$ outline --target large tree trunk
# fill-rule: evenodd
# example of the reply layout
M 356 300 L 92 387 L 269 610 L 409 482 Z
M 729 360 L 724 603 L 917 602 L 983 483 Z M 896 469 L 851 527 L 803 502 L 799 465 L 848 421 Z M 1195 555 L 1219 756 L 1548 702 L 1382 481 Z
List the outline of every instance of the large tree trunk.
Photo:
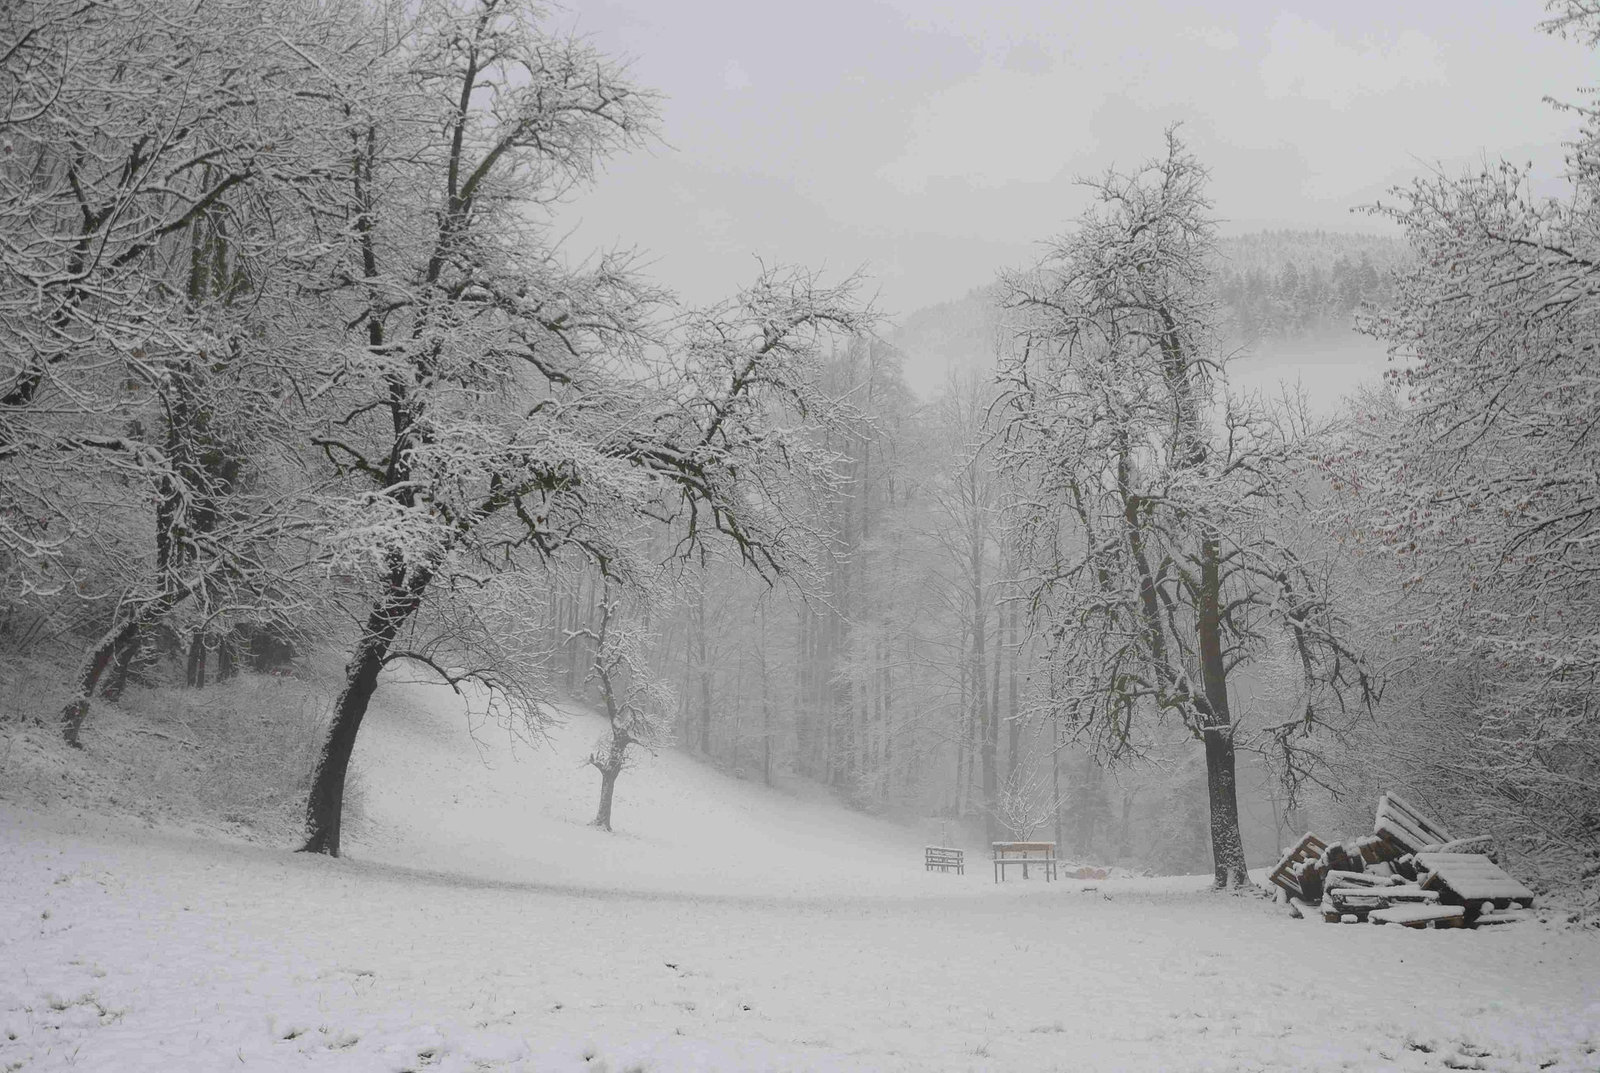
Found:
M 140 631 L 148 624 L 156 621 L 169 612 L 191 590 L 187 588 L 169 591 L 137 607 L 126 619 L 113 625 L 89 650 L 80 666 L 75 691 L 60 713 L 61 730 L 65 741 L 73 747 L 81 747 L 80 731 L 89 711 L 91 699 L 103 675 L 119 654 L 136 645 Z
M 186 661 L 186 686 L 193 688 L 204 688 L 206 675 L 206 647 L 203 633 L 197 630 L 192 634 Z
M 1240 828 L 1236 788 L 1235 753 L 1222 640 L 1221 610 L 1220 549 L 1217 537 L 1208 531 L 1202 539 L 1198 624 L 1198 639 L 1204 690 L 1210 713 L 1203 728 L 1215 880 L 1217 888 L 1244 886 L 1249 884 Z
M 426 567 L 408 571 L 402 566 L 395 566 L 386 580 L 386 591 L 372 609 L 354 655 L 346 668 L 346 684 L 335 702 L 333 716 L 314 767 L 306 814 L 306 839 L 300 850 L 339 857 L 343 799 L 349 763 L 359 729 L 396 635 L 419 606 L 432 574 Z
M 1018 619 L 1021 607 L 1013 600 L 1003 606 L 1002 611 L 1006 624 L 1005 645 L 1008 656 L 1008 668 L 1007 685 L 1008 692 L 1007 713 L 1008 739 L 1007 764 L 1007 780 L 1015 780 L 1019 769 L 1022 727 L 1019 704 L 1018 651 Z
M 968 465 L 966 474 L 970 515 L 968 521 L 968 548 L 972 613 L 971 630 L 971 670 L 975 728 L 977 732 L 977 757 L 986 831 L 989 840 L 997 839 L 999 830 L 996 813 L 998 780 L 996 751 L 998 743 L 997 713 L 988 705 L 986 639 L 988 592 L 984 578 L 984 535 L 980 510 L 976 465 Z
M 608 832 L 612 831 L 611 818 L 615 785 L 621 770 L 620 766 L 610 765 L 601 767 L 597 765 L 601 775 L 601 790 L 598 810 L 592 825 Z
M 759 609 L 759 646 L 762 717 L 762 768 L 764 785 L 771 787 L 771 771 L 773 724 L 773 702 L 771 692 L 767 639 L 767 621 L 766 608 L 764 602 Z
M 66 742 L 73 747 L 81 748 L 80 732 L 89 710 L 91 698 L 102 675 L 112 662 L 113 656 L 135 636 L 139 627 L 138 620 L 130 620 L 114 627 L 95 644 L 86 655 L 79 672 L 76 691 L 61 712 L 62 733 Z
M 698 749 L 702 755 L 710 757 L 712 744 L 713 682 L 708 650 L 704 587 L 707 579 L 702 575 L 697 589 L 695 611 L 695 654 L 701 703 L 698 736 Z
M 1052 747 L 1051 751 L 1053 820 L 1054 837 L 1058 854 L 1064 848 L 1060 780 L 1060 759 L 1061 737 L 1059 726 L 1059 717 L 1052 722 Z
M 230 679 L 236 675 L 237 671 L 235 647 L 230 643 L 229 635 L 225 634 L 219 640 L 218 644 L 216 666 L 216 682 L 221 683 Z
M 124 691 L 131 674 L 132 667 L 138 657 L 142 644 L 142 631 L 135 631 L 131 637 L 115 651 L 110 672 L 106 676 L 101 692 L 102 697 L 114 703 L 118 700 Z

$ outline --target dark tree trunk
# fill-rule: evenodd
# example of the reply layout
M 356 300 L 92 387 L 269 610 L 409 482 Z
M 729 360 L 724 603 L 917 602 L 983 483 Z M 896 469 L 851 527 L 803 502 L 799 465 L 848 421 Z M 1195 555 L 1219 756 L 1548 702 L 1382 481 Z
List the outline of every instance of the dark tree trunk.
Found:
M 432 572 L 424 567 L 409 572 L 402 566 L 395 566 L 386 580 L 386 592 L 372 609 L 354 655 L 346 668 L 346 684 L 335 702 L 333 716 L 314 768 L 306 815 L 307 835 L 300 851 L 339 856 L 343 798 L 348 768 L 359 728 L 396 635 L 420 605 Z
M 216 681 L 220 683 L 232 678 L 236 673 L 235 652 L 226 634 L 218 642 L 216 665 Z
M 1058 853 L 1064 848 L 1060 782 L 1060 742 L 1059 720 L 1052 723 L 1052 747 L 1051 752 L 1054 835 Z
M 1232 726 L 1207 730 L 1205 739 L 1210 825 L 1216 884 L 1217 888 L 1245 886 L 1249 883 L 1240 829 L 1236 794 L 1235 757 Z
M 958 816 L 966 815 L 968 799 L 968 784 L 970 780 L 970 748 L 975 736 L 971 723 L 972 710 L 968 695 L 969 677 L 969 663 L 964 654 L 958 669 L 960 705 L 960 723 L 957 744 L 954 813 Z
M 81 747 L 80 732 L 89 711 L 91 700 L 102 677 L 118 655 L 130 648 L 136 648 L 140 631 L 169 612 L 189 590 L 172 590 L 138 607 L 129 617 L 116 624 L 90 648 L 80 666 L 75 691 L 60 713 L 61 728 L 64 740 L 73 747 Z
M 1132 854 L 1131 819 L 1133 807 L 1136 799 L 1134 794 L 1124 791 L 1121 802 L 1121 810 L 1118 834 L 1118 844 L 1121 855 L 1126 856 Z
M 116 626 L 99 640 L 86 655 L 78 676 L 78 688 L 61 713 L 62 730 L 65 741 L 71 746 L 81 748 L 80 731 L 89 711 L 90 700 L 102 675 L 111 664 L 115 653 L 136 635 L 139 623 L 135 620 Z
M 142 646 L 142 631 L 135 631 L 129 639 L 116 650 L 109 673 L 105 677 L 105 683 L 101 690 L 101 694 L 107 701 L 116 702 L 125 690 L 133 665 L 136 661 Z
M 1005 642 L 1008 658 L 1007 690 L 1008 694 L 1007 707 L 1008 742 L 1007 773 L 1009 779 L 1015 779 L 1019 768 L 1022 727 L 1019 703 L 1018 642 L 1020 606 L 1013 600 L 1003 607 L 1001 612 L 1006 622 Z
M 620 765 L 597 766 L 601 776 L 601 789 L 598 810 L 592 825 L 608 832 L 612 831 L 611 818 L 615 785 L 621 771 Z
M 771 772 L 773 721 L 773 701 L 771 693 L 770 670 L 768 659 L 766 608 L 764 602 L 759 609 L 759 666 L 761 690 L 762 722 L 762 776 L 764 785 L 771 787 Z
M 193 688 L 203 688 L 205 684 L 206 668 L 206 647 L 203 633 L 196 631 L 191 637 L 186 664 L 186 686 Z
M 1209 532 L 1202 538 L 1198 623 L 1198 636 L 1203 686 L 1209 711 L 1203 731 L 1206 759 L 1211 838 L 1217 888 L 1249 885 L 1238 814 L 1235 766 L 1235 753 L 1222 640 L 1221 606 L 1220 549 L 1217 537 Z
M 713 698 L 712 672 L 708 655 L 707 631 L 704 594 L 705 579 L 702 575 L 696 601 L 695 628 L 695 651 L 701 706 L 698 733 L 698 748 L 702 755 L 711 756 L 711 745 Z

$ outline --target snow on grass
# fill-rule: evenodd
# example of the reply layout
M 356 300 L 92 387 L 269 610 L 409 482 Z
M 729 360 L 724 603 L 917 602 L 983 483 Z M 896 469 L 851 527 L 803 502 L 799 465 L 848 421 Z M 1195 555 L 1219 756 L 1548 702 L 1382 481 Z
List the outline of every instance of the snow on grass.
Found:
M 1600 1069 L 1600 945 L 1593 934 L 1529 923 L 1472 932 L 1304 924 L 1264 900 L 1207 894 L 1203 877 L 993 885 L 981 861 L 966 877 L 921 873 L 920 837 L 814 799 L 762 790 L 671 754 L 627 773 L 619 787 L 616 837 L 587 828 L 597 779 L 576 765 L 598 725 L 585 720 L 558 733 L 552 751 L 528 753 L 485 731 L 482 760 L 440 691 L 386 687 L 357 752 L 368 788 L 368 819 L 339 862 L 107 818 L 0 803 L 0 1070 L 677 1070 Z
M 137 817 L 151 824 L 268 841 L 288 841 L 300 829 L 317 733 L 325 723 L 329 696 L 315 681 L 249 674 L 200 690 L 130 688 L 120 705 L 97 703 L 84 730 L 85 751 L 65 749 L 53 719 L 35 727 L 31 717 L 58 712 L 60 699 L 14 667 L 0 667 L 0 690 L 16 689 L 14 704 L 0 706 L 0 799 Z M 347 814 L 360 826 L 360 779 L 347 792 Z M 59 683 L 70 671 L 56 667 Z
M 379 691 L 352 763 L 363 786 L 363 823 L 343 849 L 347 856 L 420 868 L 558 886 L 644 891 L 803 895 L 949 893 L 948 877 L 922 871 L 922 838 L 904 827 L 840 808 L 824 795 L 794 784 L 777 791 L 731 777 L 676 751 L 647 755 L 618 779 L 611 834 L 588 826 L 597 807 L 599 776 L 583 762 L 605 723 L 592 713 L 569 711 L 566 723 L 537 748 L 493 723 L 471 725 L 459 699 L 442 686 L 388 684 Z

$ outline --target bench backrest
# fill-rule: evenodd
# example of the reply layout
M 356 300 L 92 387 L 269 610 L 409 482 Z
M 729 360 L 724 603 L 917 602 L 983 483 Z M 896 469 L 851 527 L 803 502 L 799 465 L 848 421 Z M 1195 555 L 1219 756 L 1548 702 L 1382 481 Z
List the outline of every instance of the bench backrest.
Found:
M 1037 859 L 1054 860 L 1055 842 L 994 842 L 992 846 L 994 860 L 1012 859 L 1021 860 Z

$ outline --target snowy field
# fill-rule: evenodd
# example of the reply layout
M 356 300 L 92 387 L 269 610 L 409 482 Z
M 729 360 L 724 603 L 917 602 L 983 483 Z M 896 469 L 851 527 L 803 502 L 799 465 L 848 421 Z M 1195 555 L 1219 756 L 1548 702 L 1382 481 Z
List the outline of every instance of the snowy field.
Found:
M 647 762 L 620 781 L 613 837 L 588 828 L 598 777 L 579 766 L 600 724 L 579 718 L 537 752 L 487 728 L 472 738 L 441 690 L 386 687 L 357 749 L 366 813 L 337 862 L 106 817 L 0 802 L 0 1070 L 523 1070 L 970 1069 L 977 1070 L 1600 1069 L 1600 939 L 1537 922 L 1481 931 L 1422 931 L 1293 921 L 1269 901 L 1207 893 L 1203 877 L 993 885 L 982 862 L 964 877 L 921 872 L 919 833 L 727 777 L 673 753 Z

